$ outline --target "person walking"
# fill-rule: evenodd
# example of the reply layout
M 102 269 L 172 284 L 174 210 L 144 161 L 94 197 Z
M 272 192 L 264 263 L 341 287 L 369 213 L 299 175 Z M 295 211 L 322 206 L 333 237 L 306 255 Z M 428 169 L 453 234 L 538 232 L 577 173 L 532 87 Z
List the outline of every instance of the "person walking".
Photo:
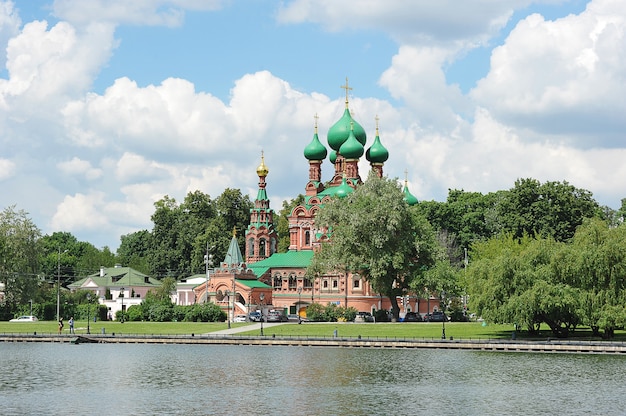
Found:
M 62 334 L 62 331 L 64 326 L 63 322 L 63 318 L 61 316 L 59 319 L 58 326 L 58 330 L 59 334 Z
M 74 327 L 74 321 L 73 316 L 72 316 L 69 321 L 69 328 L 70 334 L 75 334 Z

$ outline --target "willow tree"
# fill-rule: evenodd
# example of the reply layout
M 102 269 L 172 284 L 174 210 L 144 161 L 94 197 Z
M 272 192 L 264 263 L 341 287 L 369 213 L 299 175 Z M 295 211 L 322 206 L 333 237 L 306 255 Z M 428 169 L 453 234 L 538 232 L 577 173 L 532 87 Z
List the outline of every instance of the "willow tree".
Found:
M 434 264 L 438 248 L 433 230 L 427 220 L 415 212 L 404 200 L 404 195 L 397 181 L 379 177 L 370 173 L 368 180 L 343 198 L 337 197 L 323 206 L 316 218 L 316 227 L 321 230 L 327 230 L 330 234 L 330 241 L 323 244 L 320 251 L 316 252 L 308 271 L 309 274 L 332 272 L 351 272 L 359 274 L 370 283 L 373 290 L 389 298 L 391 302 L 394 317 L 398 319 L 399 309 L 396 298 L 409 290 L 414 280 L 420 278 L 426 269 Z

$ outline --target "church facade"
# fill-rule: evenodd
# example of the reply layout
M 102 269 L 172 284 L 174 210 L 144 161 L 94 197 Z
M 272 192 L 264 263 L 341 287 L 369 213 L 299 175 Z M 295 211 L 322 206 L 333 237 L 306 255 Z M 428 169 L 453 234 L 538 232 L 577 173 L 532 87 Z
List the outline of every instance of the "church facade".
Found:
M 322 206 L 332 198 L 344 198 L 362 183 L 358 163 L 364 155 L 372 170 L 381 178 L 389 153 L 380 140 L 377 118 L 375 137 L 368 148 L 366 132 L 350 113 L 348 97 L 349 88 L 346 81 L 345 110 L 340 119 L 327 131 L 327 142 L 331 152 L 321 142 L 318 135 L 317 116 L 312 140 L 304 149 L 304 155 L 309 165 L 309 176 L 304 187 L 305 191 L 304 202 L 294 208 L 289 216 L 289 247 L 287 252 L 277 253 L 278 236 L 274 226 L 274 215 L 266 191 L 268 171 L 263 154 L 256 172 L 259 178 L 257 195 L 250 213 L 250 222 L 245 235 L 245 261 L 239 250 L 235 236 L 224 262 L 211 273 L 206 285 L 200 284 L 194 289 L 195 298 L 214 301 L 229 310 L 229 320 L 237 314 L 245 314 L 258 309 L 276 309 L 306 317 L 306 307 L 312 303 L 326 304 L 331 303 L 365 312 L 392 308 L 389 299 L 373 291 L 366 279 L 356 273 L 341 271 L 308 278 L 306 271 L 316 249 L 330 238 L 326 233 L 315 226 L 315 216 Z M 398 299 L 402 315 L 409 310 L 425 314 L 438 308 L 438 299 L 421 299 L 414 296 Z M 326 181 L 322 181 L 322 164 L 327 158 L 332 167 L 331 178 Z M 405 201 L 409 204 L 415 204 L 418 200 L 409 192 L 406 179 L 404 189 Z

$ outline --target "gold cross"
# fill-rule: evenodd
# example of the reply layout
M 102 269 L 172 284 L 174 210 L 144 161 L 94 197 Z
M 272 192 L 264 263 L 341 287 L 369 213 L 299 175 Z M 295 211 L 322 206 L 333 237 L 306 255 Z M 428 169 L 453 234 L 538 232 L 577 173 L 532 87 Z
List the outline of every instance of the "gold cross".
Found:
M 346 105 L 346 109 L 348 106 L 348 98 L 349 90 L 350 90 L 354 89 L 350 87 L 349 88 L 348 77 L 346 77 L 346 84 L 339 87 L 345 89 L 346 93 L 346 97 L 345 101 Z

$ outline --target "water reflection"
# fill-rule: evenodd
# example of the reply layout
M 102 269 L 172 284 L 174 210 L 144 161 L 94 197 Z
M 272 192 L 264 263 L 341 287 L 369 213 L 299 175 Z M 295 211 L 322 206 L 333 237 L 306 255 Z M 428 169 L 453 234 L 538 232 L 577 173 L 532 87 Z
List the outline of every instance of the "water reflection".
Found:
M 620 379 L 626 368 L 623 356 L 505 353 L 462 351 L 368 349 L 250 346 L 172 345 L 136 345 L 4 343 L 0 346 L 0 388 L 4 414 L 66 414 L 70 410 L 77 414 L 138 415 L 171 414 L 198 415 L 206 414 L 301 415 L 335 414 L 340 415 L 421 414 L 427 413 L 477 415 L 522 414 L 626 414 Z

